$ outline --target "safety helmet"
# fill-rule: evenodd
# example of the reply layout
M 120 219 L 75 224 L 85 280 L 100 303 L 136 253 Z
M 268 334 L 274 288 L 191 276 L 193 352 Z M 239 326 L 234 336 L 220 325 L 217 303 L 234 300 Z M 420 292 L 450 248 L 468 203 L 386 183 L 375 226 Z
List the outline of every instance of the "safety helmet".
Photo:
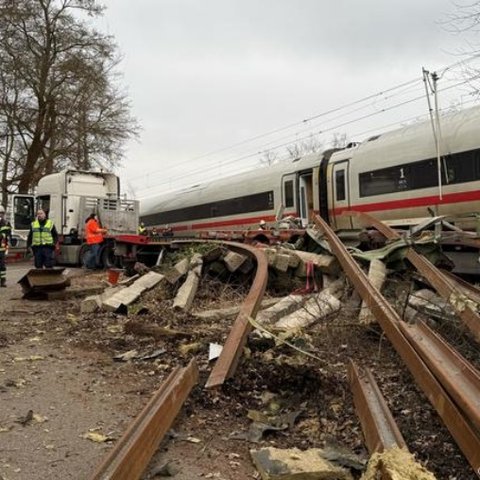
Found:
M 265 220 L 261 219 L 263 220 L 260 220 L 259 224 L 260 222 L 260 226 L 261 224 L 262 226 L 266 224 Z
M 0 204 L 0 214 L 3 213 L 5 213 L 5 209 L 2 204 L 1 206 Z

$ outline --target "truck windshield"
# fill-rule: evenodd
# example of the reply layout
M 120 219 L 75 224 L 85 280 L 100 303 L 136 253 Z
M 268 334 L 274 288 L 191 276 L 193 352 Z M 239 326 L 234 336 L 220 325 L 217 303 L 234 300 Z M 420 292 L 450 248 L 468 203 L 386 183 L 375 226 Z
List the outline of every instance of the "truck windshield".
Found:
M 13 221 L 15 230 L 28 230 L 33 219 L 34 215 L 34 202 L 32 196 L 15 196 L 14 199 L 14 206 L 13 204 L 14 216 Z

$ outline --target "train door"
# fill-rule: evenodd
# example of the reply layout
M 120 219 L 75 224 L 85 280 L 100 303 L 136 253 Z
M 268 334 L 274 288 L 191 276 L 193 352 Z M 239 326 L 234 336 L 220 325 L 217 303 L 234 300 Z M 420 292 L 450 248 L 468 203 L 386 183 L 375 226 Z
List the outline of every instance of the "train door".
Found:
M 311 172 L 309 173 L 299 175 L 299 204 L 300 216 L 302 224 L 302 227 L 306 227 L 308 224 L 313 214 L 313 182 L 312 184 L 313 177 Z
M 332 173 L 332 180 L 331 184 L 333 188 L 332 208 L 331 208 L 333 224 L 336 229 L 352 229 L 352 224 L 351 219 L 347 217 L 340 217 L 342 212 L 350 209 L 349 166 L 349 159 L 333 164 Z

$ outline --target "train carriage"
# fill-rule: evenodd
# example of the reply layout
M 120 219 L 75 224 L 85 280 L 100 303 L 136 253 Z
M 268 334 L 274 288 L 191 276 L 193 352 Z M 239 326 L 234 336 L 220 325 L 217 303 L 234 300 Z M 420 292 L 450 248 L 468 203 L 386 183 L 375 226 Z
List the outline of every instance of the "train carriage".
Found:
M 348 230 L 362 227 L 356 220 L 341 214 L 348 210 L 368 212 L 393 225 L 410 225 L 418 223 L 433 211 L 437 214 L 451 216 L 462 227 L 472 227 L 473 223 L 464 217 L 480 211 L 480 106 L 441 116 L 441 133 L 438 138 L 441 157 L 439 170 L 437 158 L 437 143 L 430 121 L 410 125 L 400 129 L 371 137 L 360 144 L 352 144 L 343 149 L 336 149 L 221 179 L 178 192 L 155 196 L 142 202 L 141 218 L 147 227 L 162 227 L 167 224 L 181 234 L 191 234 L 203 230 L 255 229 L 261 220 L 273 222 L 279 211 L 283 210 L 283 216 L 296 216 L 305 227 L 314 213 L 318 213 L 337 230 Z M 439 171 L 442 180 L 439 186 Z
M 343 211 L 349 209 L 371 213 L 381 219 L 397 225 L 417 223 L 420 218 L 429 216 L 429 208 L 438 214 L 456 217 L 458 223 L 466 224 L 460 217 L 480 211 L 480 107 L 476 107 L 442 117 L 439 141 L 441 157 L 441 186 L 439 186 L 439 173 L 436 142 L 430 122 L 423 122 L 380 135 L 373 136 L 346 155 L 342 152 L 332 155 L 330 169 L 332 180 L 330 186 L 330 213 L 337 228 L 353 228 L 352 220 L 340 217 Z M 339 185 L 345 183 L 339 194 L 346 198 L 340 201 L 336 192 Z

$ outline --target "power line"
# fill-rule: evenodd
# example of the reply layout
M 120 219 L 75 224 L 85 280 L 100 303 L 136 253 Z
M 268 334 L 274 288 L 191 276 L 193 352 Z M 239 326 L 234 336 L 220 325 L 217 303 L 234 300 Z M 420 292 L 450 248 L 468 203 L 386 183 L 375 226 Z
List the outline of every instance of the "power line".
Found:
M 379 92 L 349 103 L 312 116 L 300 121 L 254 136 L 230 145 L 201 155 L 179 163 L 177 166 L 182 165 L 227 151 L 250 142 L 275 134 L 322 117 L 341 110 L 367 101 L 391 91 L 415 83 L 422 81 L 418 78 L 417 78 L 390 88 L 384 91 Z M 135 180 L 137 178 L 141 178 L 140 176 L 131 178 L 131 180 Z
M 423 99 L 425 95 L 421 95 L 402 102 L 353 119 L 319 131 L 312 131 L 306 136 L 298 138 L 298 134 L 304 132 L 295 132 L 296 141 L 306 140 L 313 137 L 354 123 L 402 106 Z M 387 92 L 392 92 L 398 89 L 407 87 L 404 92 L 399 92 L 384 98 L 392 98 L 407 93 L 412 90 L 414 84 L 421 83 L 421 79 L 416 79 L 396 86 L 374 95 L 371 95 L 362 99 L 309 118 L 308 121 L 314 118 L 319 118 L 341 110 L 347 106 L 351 106 L 359 104 L 369 99 L 375 98 Z M 220 167 L 225 167 L 233 163 L 255 157 L 260 154 L 257 147 L 254 152 L 245 155 L 237 156 L 221 163 Z M 218 168 L 218 165 L 214 167 L 203 167 L 199 169 L 191 171 L 186 175 L 182 174 L 182 179 L 186 177 L 190 177 L 199 173 L 212 171 L 212 168 Z M 167 181 L 158 183 L 154 186 L 144 188 L 143 190 L 150 190 L 168 184 L 173 184 L 177 178 L 171 178 Z M 442 92 L 459 86 L 479 77 L 479 74 L 473 77 L 440 90 Z M 267 133 L 251 138 L 262 138 L 276 132 L 285 130 L 292 125 L 298 125 L 298 122 L 287 127 L 283 127 Z M 344 113 L 333 118 L 328 121 L 344 117 L 350 114 L 368 107 L 368 106 L 357 108 L 350 112 Z M 291 141 L 274 145 L 268 150 L 275 150 L 289 145 Z M 260 148 L 269 147 L 271 144 L 280 141 L 278 140 L 264 144 Z M 252 139 L 241 142 L 235 145 L 247 143 Z M 443 74 L 452 67 L 450 66 L 444 69 Z M 132 180 L 145 177 L 135 177 L 129 180 Z M 471 60 L 480 56 L 480 54 L 473 57 Z M 466 62 L 457 62 L 455 65 Z M 148 175 L 152 177 L 152 171 Z M 203 158 L 204 156 L 195 158 Z M 287 136 L 282 138 L 288 138 Z M 227 150 L 228 148 L 222 149 Z
M 176 166 L 179 167 L 207 157 L 219 154 L 224 152 L 252 142 L 259 139 L 275 134 L 312 121 L 317 119 L 361 103 L 374 99 L 378 97 L 402 88 L 411 86 L 422 81 L 420 77 L 402 83 L 395 86 L 360 99 L 312 116 L 300 121 L 254 136 L 227 146 L 178 163 Z M 471 56 L 465 59 L 460 60 L 439 70 L 439 75 L 442 76 L 448 71 L 453 69 L 461 65 L 466 65 L 479 58 L 480 53 Z M 144 178 L 144 175 L 130 178 L 132 180 Z M 160 169 L 149 172 L 150 176 L 158 171 L 163 173 Z

